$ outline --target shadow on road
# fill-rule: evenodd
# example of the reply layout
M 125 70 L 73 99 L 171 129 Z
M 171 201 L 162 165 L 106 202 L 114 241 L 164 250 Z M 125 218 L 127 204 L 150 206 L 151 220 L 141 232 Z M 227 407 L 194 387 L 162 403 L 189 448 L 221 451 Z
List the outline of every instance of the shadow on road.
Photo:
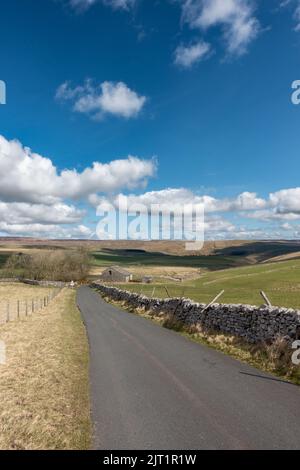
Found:
M 267 380 L 274 381 L 278 382 L 283 383 L 297 387 L 298 387 L 298 385 L 293 383 L 286 380 L 284 380 L 276 378 L 255 374 L 244 372 L 240 371 L 240 374 L 254 377 Z

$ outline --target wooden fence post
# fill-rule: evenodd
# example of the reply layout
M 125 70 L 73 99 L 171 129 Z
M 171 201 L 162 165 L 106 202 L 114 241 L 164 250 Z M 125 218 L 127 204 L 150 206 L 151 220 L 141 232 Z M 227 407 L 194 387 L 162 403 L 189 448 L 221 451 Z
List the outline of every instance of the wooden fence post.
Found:
M 225 291 L 226 290 L 222 290 L 215 298 L 202 309 L 201 313 L 205 311 L 207 309 L 219 299 L 219 297 L 221 297 Z
M 17 318 L 20 319 L 20 302 L 18 299 L 17 304 Z
M 272 307 L 272 305 L 266 294 L 265 295 L 264 291 L 260 291 L 260 293 L 263 298 L 266 302 L 267 306 Z
M 165 290 L 167 294 L 168 298 L 172 298 L 171 297 L 166 286 L 164 286 Z

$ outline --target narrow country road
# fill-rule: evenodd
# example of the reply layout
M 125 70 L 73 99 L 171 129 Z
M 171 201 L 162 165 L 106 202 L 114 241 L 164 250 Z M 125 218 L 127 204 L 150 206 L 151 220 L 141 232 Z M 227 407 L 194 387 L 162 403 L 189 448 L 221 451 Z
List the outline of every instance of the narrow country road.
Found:
M 282 381 L 211 349 L 193 342 L 174 332 L 165 329 L 145 319 L 121 310 L 103 301 L 99 294 L 85 286 L 78 290 L 78 304 L 86 326 L 90 344 L 90 364 L 92 415 L 95 426 L 93 448 L 98 449 L 158 449 L 162 450 L 187 449 L 300 449 L 300 388 Z

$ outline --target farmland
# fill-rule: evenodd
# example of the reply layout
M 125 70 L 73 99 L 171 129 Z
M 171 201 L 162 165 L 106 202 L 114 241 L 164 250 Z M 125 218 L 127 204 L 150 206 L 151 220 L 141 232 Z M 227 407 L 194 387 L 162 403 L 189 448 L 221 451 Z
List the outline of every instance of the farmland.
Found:
M 260 295 L 260 290 L 265 290 L 273 305 L 284 306 L 294 308 L 300 308 L 300 261 L 299 259 L 276 263 L 268 263 L 203 273 L 199 278 L 190 281 L 157 283 L 151 284 L 124 284 L 119 286 L 132 291 L 141 292 L 146 295 L 152 295 L 155 286 L 155 291 L 154 295 L 158 297 L 167 297 L 167 293 L 165 287 L 171 296 L 182 296 L 190 298 L 198 302 L 206 303 L 212 300 L 223 288 L 226 291 L 220 300 L 221 302 L 250 304 L 259 305 L 264 302 Z
M 207 242 L 199 253 L 185 252 L 183 242 L 174 242 L 160 241 L 156 242 L 126 241 L 107 242 L 94 240 L 85 241 L 77 240 L 64 240 L 8 239 L 1 242 L 0 249 L 0 276 L 5 277 L 4 263 L 12 253 L 22 253 L 26 254 L 60 250 L 67 251 L 76 251 L 84 246 L 90 252 L 90 279 L 96 279 L 105 267 L 112 265 L 119 265 L 131 271 L 136 281 L 140 281 L 144 275 L 153 276 L 153 283 L 149 285 L 138 283 L 126 284 L 126 288 L 151 295 L 155 286 L 155 296 L 163 297 L 167 295 L 164 285 L 171 296 L 184 296 L 205 303 L 213 299 L 216 294 L 224 289 L 226 293 L 221 297 L 220 302 L 248 303 L 260 305 L 263 301 L 258 291 L 264 290 L 273 304 L 300 308 L 300 241 L 229 241 Z

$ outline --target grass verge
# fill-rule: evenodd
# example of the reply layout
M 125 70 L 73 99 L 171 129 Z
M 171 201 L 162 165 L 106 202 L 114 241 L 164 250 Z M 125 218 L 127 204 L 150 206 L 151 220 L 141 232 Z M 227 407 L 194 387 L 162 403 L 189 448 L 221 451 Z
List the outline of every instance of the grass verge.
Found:
M 8 323 L 0 328 L 0 339 L 6 343 L 7 364 L 0 366 L 1 379 L 0 384 L 0 449 L 89 449 L 91 428 L 90 417 L 88 363 L 88 345 L 84 326 L 75 303 L 75 290 L 64 289 L 44 310 L 23 321 Z
M 293 351 L 283 338 L 279 338 L 271 344 L 263 343 L 253 345 L 238 337 L 210 330 L 204 330 L 198 325 L 189 327 L 177 320 L 171 315 L 153 315 L 153 313 L 140 309 L 134 309 L 124 302 L 116 302 L 106 297 L 105 300 L 130 312 L 144 317 L 160 325 L 165 328 L 175 331 L 196 342 L 215 349 L 236 359 L 243 362 L 288 381 L 300 385 L 300 366 L 293 365 L 291 358 Z

